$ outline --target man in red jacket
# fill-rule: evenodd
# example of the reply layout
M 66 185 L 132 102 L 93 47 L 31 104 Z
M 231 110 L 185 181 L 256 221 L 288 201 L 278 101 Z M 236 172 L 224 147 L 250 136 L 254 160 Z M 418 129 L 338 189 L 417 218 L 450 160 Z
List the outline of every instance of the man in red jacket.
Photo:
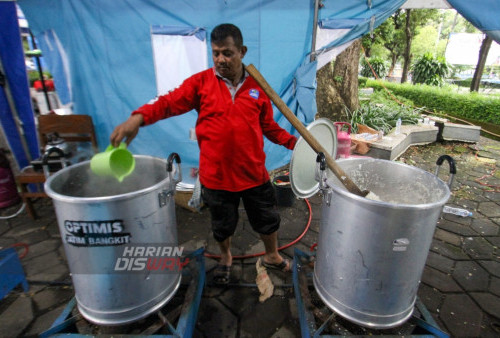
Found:
M 231 24 L 223 24 L 214 28 L 211 34 L 212 55 L 214 67 L 196 74 L 187 79 L 177 88 L 136 110 L 126 121 L 115 128 L 110 138 L 111 143 L 116 147 L 124 138 L 128 145 L 138 133 L 140 126 L 148 125 L 162 119 L 182 114 L 194 109 L 198 112 L 196 127 L 197 140 L 200 149 L 199 176 L 202 187 L 202 198 L 209 208 L 211 213 L 213 234 L 221 249 L 221 258 L 214 274 L 214 283 L 227 284 L 229 280 L 232 257 L 230 249 L 231 237 L 235 231 L 238 220 L 238 205 L 242 199 L 252 228 L 260 235 L 265 247 L 265 254 L 262 260 L 264 266 L 284 271 L 290 271 L 290 263 L 279 254 L 277 248 L 277 231 L 281 220 L 276 209 L 276 199 L 265 164 L 264 142 L 263 135 L 275 143 L 293 149 L 297 139 L 280 127 L 273 119 L 273 112 L 270 100 L 254 80 L 245 70 L 242 61 L 247 51 L 239 28 Z

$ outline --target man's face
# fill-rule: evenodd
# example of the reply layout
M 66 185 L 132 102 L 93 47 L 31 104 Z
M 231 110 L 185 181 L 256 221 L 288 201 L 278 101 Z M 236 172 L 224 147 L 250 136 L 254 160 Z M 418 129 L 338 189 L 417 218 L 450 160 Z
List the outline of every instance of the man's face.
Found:
M 216 69 L 222 76 L 232 81 L 239 80 L 242 75 L 242 60 L 246 52 L 246 46 L 239 48 L 235 45 L 232 37 L 228 37 L 220 43 L 211 43 L 213 61 Z

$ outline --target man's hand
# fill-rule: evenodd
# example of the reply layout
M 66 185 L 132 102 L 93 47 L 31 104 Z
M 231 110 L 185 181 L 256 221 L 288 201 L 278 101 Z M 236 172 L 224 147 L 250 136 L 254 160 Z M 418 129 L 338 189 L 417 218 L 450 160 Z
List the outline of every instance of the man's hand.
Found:
M 135 114 L 130 116 L 126 121 L 116 127 L 112 133 L 110 137 L 110 142 L 114 147 L 118 147 L 120 143 L 124 138 L 127 145 L 129 145 L 131 141 L 135 138 L 138 133 L 140 127 L 144 122 L 142 114 Z

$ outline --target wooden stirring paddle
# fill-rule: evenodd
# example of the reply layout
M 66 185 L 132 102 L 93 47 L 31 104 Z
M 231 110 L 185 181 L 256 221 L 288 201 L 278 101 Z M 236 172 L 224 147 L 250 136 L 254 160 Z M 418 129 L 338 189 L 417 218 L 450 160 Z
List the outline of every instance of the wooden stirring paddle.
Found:
M 322 152 L 325 155 L 327 164 L 331 170 L 347 189 L 351 193 L 364 197 L 370 192 L 368 191 L 362 191 L 347 175 L 336 163 L 334 159 L 331 156 L 321 145 L 293 113 L 272 88 L 256 68 L 251 64 L 245 67 L 247 72 L 252 76 L 262 89 L 281 112 L 295 128 L 316 153 Z

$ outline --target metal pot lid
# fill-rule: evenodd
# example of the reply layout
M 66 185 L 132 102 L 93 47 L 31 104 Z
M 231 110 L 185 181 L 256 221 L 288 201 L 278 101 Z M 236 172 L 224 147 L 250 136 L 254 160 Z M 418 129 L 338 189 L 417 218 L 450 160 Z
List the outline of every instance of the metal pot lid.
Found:
M 292 189 L 296 196 L 303 198 L 309 198 L 318 192 L 319 188 L 319 182 L 315 180 L 316 162 L 317 154 L 309 145 L 303 137 L 300 137 L 297 142 L 293 151 L 290 164 L 290 180 Z M 335 159 L 337 152 L 337 139 L 336 126 L 329 120 L 324 118 L 320 118 L 311 123 L 307 128 L 312 135 L 325 150 Z

